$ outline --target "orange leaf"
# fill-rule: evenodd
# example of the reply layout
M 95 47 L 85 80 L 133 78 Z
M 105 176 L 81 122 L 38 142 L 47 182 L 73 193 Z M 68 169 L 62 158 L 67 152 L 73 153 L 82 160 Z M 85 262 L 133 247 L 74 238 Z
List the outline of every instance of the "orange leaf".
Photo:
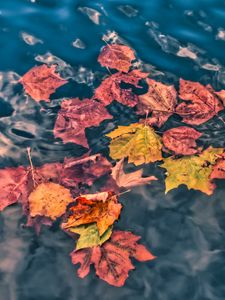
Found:
M 69 208 L 69 215 L 66 223 L 63 223 L 62 226 L 63 229 L 68 229 L 71 227 L 75 227 L 79 225 L 87 224 L 96 222 L 99 232 L 100 236 L 118 219 L 122 208 L 122 205 L 118 203 L 116 196 L 109 192 L 104 192 L 100 193 L 80 196 L 75 199 L 76 204 Z
M 42 100 L 49 102 L 50 100 L 49 98 L 51 94 L 55 92 L 56 89 L 63 85 L 67 83 L 67 81 L 61 78 L 56 72 L 56 66 L 54 65 L 50 66 L 50 67 L 44 64 L 39 66 L 34 67 L 27 72 L 20 80 L 20 82 L 23 86 L 25 90 L 25 92 L 31 96 L 34 100 L 38 102 Z

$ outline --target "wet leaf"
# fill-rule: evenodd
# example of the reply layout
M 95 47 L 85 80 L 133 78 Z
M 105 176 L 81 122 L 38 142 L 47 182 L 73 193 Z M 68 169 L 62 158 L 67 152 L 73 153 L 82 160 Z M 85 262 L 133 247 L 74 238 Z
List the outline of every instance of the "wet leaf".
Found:
M 74 201 L 71 195 L 69 190 L 62 186 L 51 182 L 47 183 L 43 183 L 37 186 L 29 196 L 29 200 L 30 212 L 31 217 L 39 216 L 43 216 L 48 217 L 54 220 L 64 214 L 69 203 Z
M 130 47 L 123 45 L 115 44 L 111 44 L 113 45 L 108 45 L 103 48 L 98 58 L 98 61 L 102 66 L 118 70 L 119 71 L 127 73 L 131 67 L 131 63 L 135 58 L 134 52 Z
M 176 113 L 180 115 L 185 123 L 193 125 L 199 125 L 209 120 L 216 115 L 220 111 L 224 108 L 217 93 L 213 89 L 210 85 L 204 86 L 197 82 L 188 81 L 181 79 L 180 82 L 180 98 L 186 101 L 179 104 L 176 109 Z
M 148 85 L 148 93 L 139 96 L 139 102 L 137 108 L 137 113 L 141 115 L 151 113 L 151 117 L 144 121 L 150 125 L 154 125 L 158 127 L 161 127 L 174 112 L 177 101 L 177 93 L 173 85 L 169 86 L 157 81 L 148 78 L 146 81 Z
M 196 139 L 198 139 L 202 134 L 196 130 L 192 128 L 185 126 L 181 126 L 179 127 L 170 129 L 164 132 L 162 140 L 165 147 L 170 150 L 179 155 L 190 155 L 195 154 L 199 152 L 200 148 L 197 148 Z
M 88 148 L 88 143 L 85 134 L 85 129 L 93 126 L 97 126 L 103 121 L 107 119 L 111 119 L 112 117 L 107 111 L 105 107 L 100 103 L 94 100 L 90 99 L 79 100 L 78 98 L 68 100 L 64 100 L 61 105 L 61 109 L 58 114 L 56 122 L 54 128 L 54 133 L 55 137 L 61 138 L 64 143 L 72 142 L 83 146 L 84 147 Z
M 25 92 L 31 96 L 34 100 L 38 102 L 42 100 L 49 102 L 50 100 L 49 98 L 51 94 L 53 94 L 57 88 L 67 83 L 67 81 L 61 78 L 59 74 L 56 73 L 56 65 L 48 66 L 44 64 L 39 66 L 34 67 L 27 72 L 22 78 L 21 76 L 20 82 L 23 86 L 25 90 Z
M 137 95 L 133 93 L 131 88 L 127 89 L 122 89 L 120 85 L 122 81 L 123 82 L 134 86 L 138 88 L 139 87 L 138 82 L 142 79 L 147 77 L 149 73 L 144 73 L 138 70 L 132 70 L 132 71 L 126 74 L 122 73 L 119 72 L 111 75 L 102 81 L 101 85 L 96 89 L 93 98 L 98 100 L 102 103 L 107 106 L 108 105 L 114 100 L 118 101 L 119 102 L 124 105 L 126 105 L 130 107 L 134 107 L 138 102 L 138 97 Z
M 117 197 L 111 193 L 105 192 L 100 193 L 80 196 L 75 199 L 75 204 L 69 208 L 68 213 L 68 218 L 66 222 L 62 224 L 62 228 L 69 231 L 71 227 L 75 227 L 81 225 L 93 223 L 96 223 L 100 236 L 118 219 L 122 208 L 122 205 L 118 203 Z
M 114 286 L 118 287 L 123 286 L 128 276 L 128 272 L 134 268 L 130 258 L 133 257 L 139 261 L 150 261 L 156 258 L 147 250 L 145 246 L 137 243 L 140 237 L 135 235 L 130 232 L 122 231 L 114 231 L 109 241 L 105 242 L 101 247 L 88 248 L 78 251 L 74 251 L 71 253 L 72 263 L 76 264 L 80 263 L 80 266 L 78 270 L 78 276 L 82 278 L 86 276 L 89 273 L 91 264 L 94 264 L 96 273 L 101 279 Z
M 77 227 L 73 227 L 69 229 L 70 232 L 75 233 L 80 235 L 76 245 L 76 250 L 97 246 L 102 244 L 109 239 L 112 233 L 112 226 L 110 226 L 100 237 L 99 232 L 96 223 L 91 223 L 93 224 L 82 225 Z
M 130 188 L 136 186 L 152 183 L 150 182 L 158 179 L 155 176 L 143 177 L 142 178 L 143 171 L 142 169 L 129 173 L 124 173 L 123 166 L 124 168 L 124 159 L 121 159 L 120 161 L 116 163 L 116 164 L 112 169 L 112 174 L 111 174 L 116 183 L 119 187 Z
M 213 169 L 213 166 L 223 152 L 223 148 L 212 148 L 210 147 L 198 155 L 186 156 L 178 159 L 174 159 L 170 157 L 164 159 L 164 163 L 159 167 L 165 168 L 167 171 L 166 175 L 167 175 L 165 182 L 166 186 L 166 193 L 171 190 L 178 187 L 182 184 L 186 185 L 188 189 L 192 189 L 201 191 L 210 196 L 213 192 L 215 186 L 210 179 L 210 175 Z
M 222 156 L 221 154 L 221 158 L 218 159 L 216 163 L 213 167 L 213 170 L 210 177 L 212 179 L 225 179 L 225 156 L 224 152 Z
M 162 159 L 162 155 L 161 150 L 162 148 L 161 139 L 154 131 L 151 127 L 136 123 L 128 126 L 120 126 L 109 134 L 106 135 L 112 139 L 110 146 L 110 156 L 115 160 L 123 158 L 128 157 L 128 162 L 136 165 L 140 165 L 146 163 L 154 162 Z

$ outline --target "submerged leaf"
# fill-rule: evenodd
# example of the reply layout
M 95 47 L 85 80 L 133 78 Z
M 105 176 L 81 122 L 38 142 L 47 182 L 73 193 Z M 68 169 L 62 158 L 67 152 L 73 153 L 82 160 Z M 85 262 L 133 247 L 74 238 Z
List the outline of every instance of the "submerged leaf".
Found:
M 49 182 L 50 183 L 43 183 L 37 186 L 34 190 L 29 196 L 29 200 L 30 212 L 31 217 L 39 216 L 43 216 L 48 217 L 54 220 L 64 214 L 69 203 L 74 201 L 71 195 L 69 190 L 62 186 L 61 185 Z
M 131 65 L 131 60 L 132 62 L 135 58 L 134 52 L 130 47 L 123 45 L 115 44 L 111 44 L 113 45 L 108 45 L 103 48 L 98 58 L 98 62 L 103 66 L 118 70 L 119 71 L 127 73 L 128 72 Z
M 43 100 L 47 102 L 50 102 L 49 98 L 51 94 L 55 92 L 56 89 L 63 85 L 67 83 L 67 80 L 62 79 L 56 72 L 56 66 L 54 65 L 50 66 L 50 67 L 44 64 L 39 66 L 34 67 L 27 72 L 22 78 L 21 76 L 20 82 L 23 86 L 25 90 L 25 92 L 31 96 L 34 100 L 39 102 L 39 101 Z
M 69 208 L 68 214 L 68 218 L 66 222 L 62 224 L 62 228 L 68 230 L 72 227 L 74 227 L 85 224 L 96 223 L 100 236 L 105 233 L 105 232 L 119 217 L 122 207 L 122 206 L 118 201 L 116 196 L 111 193 L 107 192 L 100 193 L 80 196 L 75 199 L 75 204 Z
M 170 129 L 165 132 L 164 132 L 162 140 L 165 147 L 170 150 L 172 151 L 176 154 L 186 155 L 190 155 L 195 154 L 199 152 L 199 149 L 197 148 L 196 139 L 198 139 L 202 134 L 196 130 L 192 128 L 185 126 L 181 126 L 179 127 Z
M 162 147 L 161 140 L 160 136 L 157 135 L 151 127 L 136 123 L 128 126 L 120 126 L 109 134 L 106 135 L 112 139 L 110 146 L 110 156 L 114 159 L 119 159 L 123 158 L 128 157 L 128 162 L 136 165 L 140 165 L 146 163 L 154 162 L 162 159 L 162 155 L 161 151 Z
M 166 193 L 182 184 L 186 185 L 188 189 L 192 189 L 199 190 L 208 195 L 212 195 L 215 186 L 210 179 L 210 175 L 213 169 L 213 166 L 223 152 L 223 148 L 212 148 L 210 147 L 198 155 L 187 156 L 177 159 L 170 158 L 165 158 L 163 164 L 159 167 L 165 168 L 167 171 L 166 175 L 167 175 L 165 182 L 166 186 Z
M 110 284 L 118 287 L 123 286 L 128 276 L 128 272 L 134 268 L 134 267 L 129 257 L 133 257 L 139 261 L 148 261 L 156 258 L 147 250 L 145 246 L 137 243 L 140 237 L 135 235 L 130 232 L 122 231 L 114 231 L 109 241 L 106 242 L 100 247 L 89 248 L 77 251 L 73 251 L 71 254 L 72 262 L 74 264 L 80 263 L 80 266 L 78 270 L 78 276 L 82 278 L 86 276 L 89 273 L 91 264 L 94 264 L 97 275 L 103 280 Z
M 68 100 L 64 100 L 61 105 L 61 109 L 58 114 L 56 122 L 54 128 L 54 136 L 62 139 L 64 143 L 72 142 L 83 146 L 84 147 L 88 148 L 87 140 L 85 134 L 85 129 L 93 126 L 97 126 L 106 119 L 111 119 L 112 117 L 107 111 L 105 107 L 100 103 L 96 101 L 91 99 L 87 99 L 81 100 L 77 98 Z
M 157 81 L 148 78 L 146 81 L 148 85 L 148 93 L 139 96 L 139 102 L 137 107 L 138 111 L 137 111 L 140 115 L 151 113 L 151 117 L 146 120 L 147 124 L 156 126 L 161 127 L 174 112 L 177 101 L 177 93 L 173 85 L 169 86 Z
M 210 85 L 204 86 L 197 82 L 188 81 L 181 79 L 180 82 L 180 98 L 186 101 L 179 104 L 176 109 L 176 113 L 180 115 L 185 123 L 195 125 L 199 125 L 209 120 L 213 117 L 220 111 L 224 108 L 220 100 L 219 96 L 213 89 Z

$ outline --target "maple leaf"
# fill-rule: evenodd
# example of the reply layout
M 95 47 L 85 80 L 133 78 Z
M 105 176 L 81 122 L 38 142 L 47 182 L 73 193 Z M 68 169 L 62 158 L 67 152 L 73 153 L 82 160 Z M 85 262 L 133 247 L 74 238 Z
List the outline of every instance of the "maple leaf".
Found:
M 196 130 L 192 128 L 185 126 L 181 126 L 179 127 L 170 129 L 164 132 L 162 140 L 165 147 L 170 150 L 174 152 L 176 154 L 186 155 L 190 155 L 198 153 L 200 149 L 198 147 L 197 149 L 196 139 L 198 139 L 202 134 Z
M 110 156 L 115 160 L 123 158 L 128 157 L 128 162 L 136 165 L 140 165 L 144 163 L 148 163 L 157 161 L 162 159 L 162 155 L 161 150 L 162 148 L 161 139 L 154 131 L 151 127 L 141 124 L 136 123 L 128 126 L 120 126 L 116 129 L 110 133 L 106 135 L 112 139 L 110 146 Z
M 32 217 L 39 216 L 43 216 L 51 218 L 53 220 L 61 216 L 65 213 L 67 205 L 74 201 L 71 195 L 69 190 L 62 186 L 51 182 L 47 183 L 43 183 L 39 185 L 33 190 L 29 196 L 30 216 Z
M 213 179 L 225 179 L 225 153 L 223 153 L 219 159 L 218 159 L 216 163 L 213 167 L 212 174 L 211 172 L 210 178 Z
M 142 79 L 147 77 L 149 73 L 144 73 L 138 70 L 132 70 L 132 71 L 126 74 L 119 72 L 111 75 L 102 81 L 101 85 L 96 89 L 93 98 L 98 100 L 102 103 L 107 106 L 108 105 L 114 100 L 115 100 L 121 103 L 130 107 L 134 107 L 138 102 L 138 96 L 132 92 L 132 89 L 122 89 L 120 86 L 121 82 L 127 83 L 132 85 L 138 88 L 139 87 L 138 82 Z
M 98 61 L 102 66 L 107 67 L 118 70 L 119 71 L 127 73 L 131 67 L 131 63 L 135 58 L 134 52 L 130 47 L 123 45 L 115 44 L 111 44 L 113 45 L 108 45 L 103 48 L 98 58 Z
M 1 192 L 0 197 L 0 211 L 1 211 L 8 206 L 18 201 L 21 195 L 24 191 L 26 189 L 27 173 L 26 169 L 24 167 L 20 166 L 21 167 L 13 168 L 7 168 L 0 170 L 0 188 Z
M 183 122 L 188 124 L 195 125 L 199 125 L 207 121 L 216 115 L 220 111 L 223 109 L 223 106 L 219 98 L 220 98 L 218 94 L 213 89 L 210 85 L 204 86 L 197 82 L 187 81 L 180 78 L 180 98 L 186 101 L 179 104 L 176 109 L 176 113 L 183 117 Z
M 83 249 L 78 251 L 74 251 L 71 253 L 72 263 L 76 264 L 80 263 L 80 266 L 78 270 L 78 276 L 82 278 L 86 276 L 90 271 L 90 265 L 94 264 L 96 270 L 96 274 L 103 280 L 112 285 L 118 287 L 123 286 L 125 282 L 128 277 L 128 272 L 134 268 L 134 267 L 129 257 L 133 257 L 139 261 L 148 261 L 156 258 L 147 250 L 145 246 L 137 243 L 140 237 L 135 235 L 130 232 L 122 231 L 114 231 L 109 241 L 106 242 L 101 246 L 90 248 Z
M 122 204 L 118 203 L 117 197 L 110 192 L 103 192 L 95 194 L 85 195 L 80 196 L 75 199 L 75 204 L 69 208 L 68 213 L 68 218 L 66 222 L 62 224 L 62 228 L 69 231 L 71 227 L 75 227 L 81 225 L 93 223 L 96 222 L 100 237 L 117 219 L 118 219 L 122 208 Z
M 50 100 L 49 98 L 51 94 L 55 92 L 56 89 L 63 85 L 67 83 L 68 81 L 61 78 L 56 72 L 56 65 L 48 66 L 44 64 L 39 66 L 34 67 L 27 72 L 26 74 L 21 77 L 20 82 L 23 86 L 25 90 L 25 92 L 31 96 L 34 100 L 38 102 L 42 100 L 49 102 Z
M 145 123 L 159 127 L 161 127 L 173 113 L 175 109 L 177 102 L 177 93 L 173 85 L 168 86 L 160 82 L 158 82 L 152 79 L 147 78 L 146 81 L 148 85 L 148 90 L 146 94 L 139 96 L 139 102 L 137 106 L 137 113 L 141 115 L 151 113 L 151 117 L 146 120 L 145 119 Z
M 76 250 L 97 246 L 102 244 L 109 239 L 112 233 L 112 226 L 110 226 L 100 237 L 99 232 L 96 223 L 91 223 L 93 224 L 82 225 L 75 227 L 70 228 L 69 232 L 75 233 L 80 235 L 79 239 L 77 241 L 76 246 Z
M 123 166 L 124 168 L 124 159 L 121 159 L 120 161 L 116 163 L 116 164 L 112 169 L 112 174 L 111 172 L 112 177 L 115 181 L 118 186 L 121 187 L 128 188 L 141 185 L 148 184 L 152 181 L 156 180 L 158 179 L 154 176 L 145 177 L 145 178 L 142 177 L 143 171 L 142 169 L 129 173 L 124 173 Z
M 58 114 L 54 128 L 54 136 L 62 139 L 64 143 L 72 142 L 83 146 L 84 147 L 88 148 L 88 143 L 85 134 L 85 129 L 93 126 L 97 126 L 106 119 L 111 119 L 112 117 L 107 111 L 105 107 L 100 103 L 92 99 L 87 99 L 81 100 L 77 98 L 68 100 L 64 100 L 61 105 L 61 109 Z
M 165 168 L 167 171 L 166 175 L 167 175 L 165 182 L 166 186 L 166 193 L 182 184 L 186 185 L 188 189 L 192 189 L 199 190 L 208 195 L 212 195 L 215 186 L 210 179 L 210 175 L 213 169 L 213 165 L 215 164 L 217 160 L 223 152 L 223 148 L 214 148 L 210 147 L 198 155 L 186 156 L 178 159 L 174 159 L 170 157 L 164 159 L 164 163 L 159 167 Z

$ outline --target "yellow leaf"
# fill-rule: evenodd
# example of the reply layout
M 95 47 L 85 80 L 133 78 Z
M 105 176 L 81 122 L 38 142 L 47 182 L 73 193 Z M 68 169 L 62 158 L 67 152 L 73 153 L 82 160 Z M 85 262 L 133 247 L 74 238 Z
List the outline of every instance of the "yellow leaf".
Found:
M 210 175 L 212 171 L 212 168 L 216 161 L 223 152 L 223 148 L 214 148 L 210 147 L 199 155 L 185 156 L 181 158 L 177 159 L 170 158 L 165 158 L 163 163 L 160 167 L 167 169 L 167 177 L 165 181 L 166 187 L 166 193 L 182 184 L 187 185 L 188 189 L 192 189 L 199 190 L 208 195 L 212 195 L 214 188 L 214 184 L 210 180 Z
M 29 196 L 30 215 L 33 217 L 37 216 L 37 215 L 49 217 L 53 220 L 61 216 L 65 213 L 67 205 L 74 201 L 71 195 L 69 190 L 62 186 L 58 184 L 49 182 L 50 183 L 42 183 L 35 188 L 35 189 Z
M 135 123 L 128 126 L 119 126 L 116 130 L 106 135 L 112 139 L 110 146 L 110 156 L 115 160 L 123 158 L 128 157 L 128 162 L 136 165 L 140 165 L 144 163 L 148 163 L 157 161 L 162 159 L 162 151 L 161 153 L 162 146 L 161 139 L 150 126 L 142 124 Z

